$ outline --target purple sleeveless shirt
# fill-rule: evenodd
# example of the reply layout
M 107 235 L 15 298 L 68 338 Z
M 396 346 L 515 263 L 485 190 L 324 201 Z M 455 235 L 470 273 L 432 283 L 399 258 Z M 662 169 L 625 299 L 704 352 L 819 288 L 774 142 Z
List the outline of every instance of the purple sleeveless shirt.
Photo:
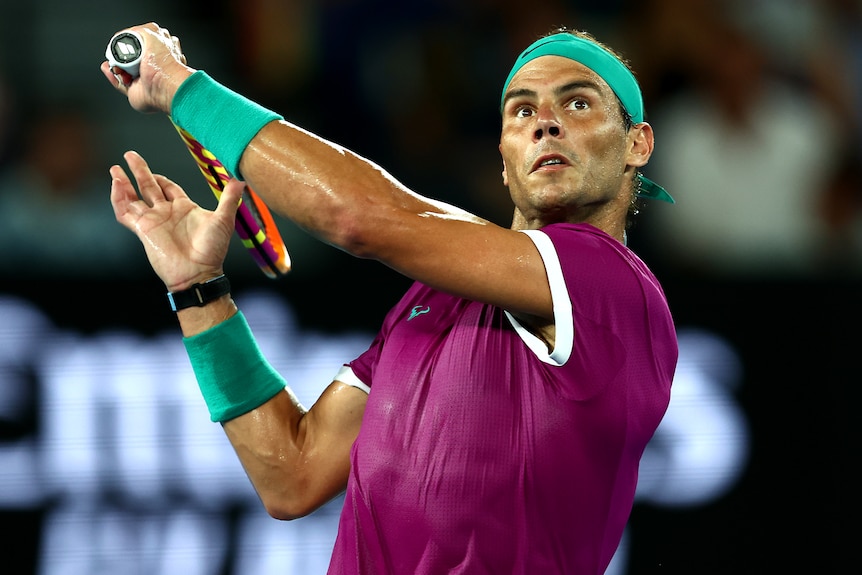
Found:
M 528 233 L 541 252 L 550 281 L 555 309 L 556 345 L 551 351 L 501 308 L 454 297 L 416 282 L 387 316 L 371 347 L 345 369 L 338 379 L 354 377 L 371 388 L 360 432 L 351 452 L 351 469 L 329 575 L 358 574 L 438 575 L 444 573 L 483 573 L 602 574 L 617 548 L 633 504 L 640 456 L 666 410 L 677 357 L 677 339 L 666 299 L 656 278 L 636 255 L 602 231 L 585 224 L 556 224 Z

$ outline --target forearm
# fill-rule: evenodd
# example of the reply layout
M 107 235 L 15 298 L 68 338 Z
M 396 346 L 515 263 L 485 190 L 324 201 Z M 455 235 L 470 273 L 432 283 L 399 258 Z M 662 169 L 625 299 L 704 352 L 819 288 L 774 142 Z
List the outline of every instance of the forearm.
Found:
M 304 437 L 300 423 L 306 414 L 305 409 L 260 352 L 248 326 L 228 295 L 202 306 L 184 309 L 178 313 L 184 335 L 183 340 L 197 381 L 213 421 L 221 423 L 252 483 L 268 510 L 283 507 L 286 496 L 301 492 L 295 485 L 303 485 L 303 469 L 296 464 L 300 459 Z
M 322 240 L 360 257 L 380 257 L 379 250 L 369 243 L 373 240 L 384 240 L 389 232 L 403 227 L 403 217 L 440 211 L 441 207 L 412 193 L 376 164 L 342 147 L 311 134 L 287 122 L 270 122 L 252 139 L 242 155 L 240 168 L 246 180 L 271 208 Z
M 183 341 L 197 382 L 214 422 L 225 422 L 260 406 L 286 387 L 286 383 L 263 356 L 243 315 L 237 311 L 225 320 L 195 335 L 184 337 Z M 208 309 L 208 304 L 200 309 Z
M 291 519 L 309 513 L 333 497 L 344 488 L 349 470 L 349 449 L 356 437 L 364 408 L 365 393 L 342 384 L 332 384 L 309 412 L 304 408 L 282 378 L 263 356 L 245 319 L 226 296 L 199 308 L 183 319 L 185 330 L 194 331 L 214 321 L 222 314 L 233 312 L 227 319 L 183 339 L 197 381 L 213 421 L 220 422 L 267 511 L 276 518 Z
M 196 137 L 223 162 L 230 172 L 248 182 L 270 208 L 326 242 L 358 256 L 386 259 L 380 248 L 394 243 L 388 235 L 391 230 L 403 230 L 420 215 L 441 214 L 448 216 L 469 217 L 462 210 L 415 195 L 373 162 L 288 122 L 218 83 L 203 73 L 196 73 L 180 86 L 172 102 L 173 120 Z
M 267 512 L 274 518 L 288 520 L 308 515 L 344 490 L 349 472 L 349 448 L 355 435 L 347 441 L 334 444 L 320 443 L 321 434 L 314 429 L 320 422 L 315 423 L 314 413 L 306 412 L 289 388 L 257 408 L 223 424 L 224 430 L 254 488 Z

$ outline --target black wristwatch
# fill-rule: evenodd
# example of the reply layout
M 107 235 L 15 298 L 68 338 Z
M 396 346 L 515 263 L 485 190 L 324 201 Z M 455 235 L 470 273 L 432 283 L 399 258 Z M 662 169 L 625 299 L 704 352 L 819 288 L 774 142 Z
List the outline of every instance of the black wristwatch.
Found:
M 205 282 L 193 284 L 190 288 L 176 292 L 168 292 L 167 296 L 172 311 L 176 312 L 183 309 L 195 306 L 201 307 L 231 292 L 231 287 L 228 279 L 224 274 Z

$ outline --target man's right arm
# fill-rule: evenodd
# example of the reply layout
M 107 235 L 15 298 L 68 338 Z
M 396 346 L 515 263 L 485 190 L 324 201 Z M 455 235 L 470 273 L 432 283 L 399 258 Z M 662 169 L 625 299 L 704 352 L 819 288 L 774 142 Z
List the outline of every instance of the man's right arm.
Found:
M 101 70 L 114 87 L 126 95 L 134 110 L 167 112 L 177 124 L 192 133 L 236 175 L 249 184 L 272 211 L 288 219 L 313 236 L 359 258 L 377 260 L 405 276 L 451 294 L 501 307 L 523 318 L 537 318 L 538 325 L 553 319 L 553 306 L 544 263 L 533 243 L 523 233 L 496 225 L 455 206 L 414 193 L 375 163 L 286 121 L 189 66 L 176 54 L 178 42 L 170 42 L 169 32 L 152 24 L 132 28 L 143 35 L 146 46 L 138 80 L 118 85 L 105 61 Z

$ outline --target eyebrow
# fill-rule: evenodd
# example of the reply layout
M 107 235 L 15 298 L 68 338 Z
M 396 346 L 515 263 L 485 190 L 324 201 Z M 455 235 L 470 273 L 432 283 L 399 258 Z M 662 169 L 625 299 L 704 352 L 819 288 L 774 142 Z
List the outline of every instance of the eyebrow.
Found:
M 572 91 L 580 89 L 588 89 L 593 91 L 602 96 L 601 88 L 598 83 L 590 80 L 577 80 L 561 86 L 554 89 L 554 95 L 560 96 Z M 508 91 L 504 98 L 504 106 L 509 100 L 522 97 L 537 97 L 538 93 L 534 90 L 523 88 Z

